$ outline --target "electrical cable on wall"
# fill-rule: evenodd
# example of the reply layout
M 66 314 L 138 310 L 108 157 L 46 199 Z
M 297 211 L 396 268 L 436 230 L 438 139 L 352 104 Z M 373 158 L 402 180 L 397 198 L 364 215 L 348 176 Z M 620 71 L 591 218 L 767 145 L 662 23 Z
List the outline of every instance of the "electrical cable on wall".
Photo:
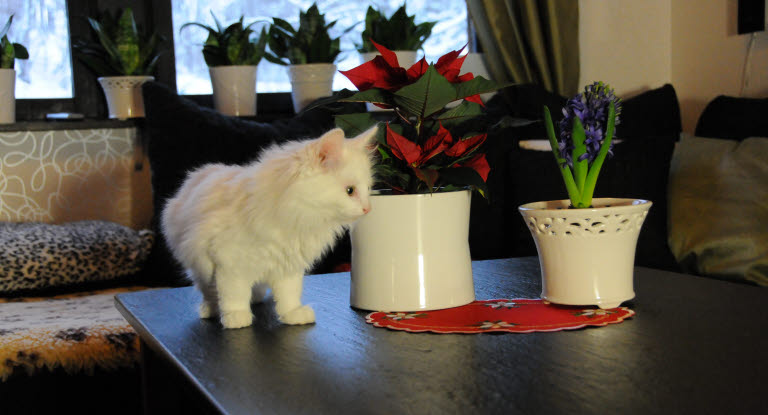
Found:
M 752 32 L 750 36 L 747 48 L 744 65 L 742 73 L 742 83 L 740 91 L 739 96 L 743 97 L 746 90 L 750 85 L 751 77 L 751 59 L 753 52 L 755 42 L 756 38 L 756 32 Z

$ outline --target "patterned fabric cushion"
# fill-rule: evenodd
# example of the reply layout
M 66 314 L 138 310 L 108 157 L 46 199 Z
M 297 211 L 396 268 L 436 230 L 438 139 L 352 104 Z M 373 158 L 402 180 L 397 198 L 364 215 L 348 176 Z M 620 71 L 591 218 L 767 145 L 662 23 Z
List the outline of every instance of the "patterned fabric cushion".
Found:
M 65 286 L 88 282 L 112 280 L 139 272 L 153 244 L 154 234 L 148 230 L 137 231 L 112 222 L 98 221 L 81 221 L 58 225 L 39 223 L 0 223 L 0 294 Z

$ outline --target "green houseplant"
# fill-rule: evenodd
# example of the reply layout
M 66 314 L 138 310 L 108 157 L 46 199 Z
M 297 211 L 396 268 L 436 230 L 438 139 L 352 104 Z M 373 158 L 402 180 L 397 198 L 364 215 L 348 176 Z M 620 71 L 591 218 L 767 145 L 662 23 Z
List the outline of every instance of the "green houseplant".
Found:
M 29 58 L 28 50 L 21 44 L 9 41 L 7 34 L 12 24 L 14 15 L 11 15 L 8 19 L 2 30 L 0 30 L 0 68 L 5 69 L 14 69 L 15 60 L 20 59 L 25 60 Z
M 371 6 L 368 7 L 365 20 L 365 27 L 362 33 L 362 43 L 358 48 L 359 53 L 378 52 L 371 40 L 393 51 L 415 51 L 422 48 L 423 44 L 431 34 L 433 27 L 438 22 L 429 22 L 415 23 L 415 16 L 407 16 L 405 3 L 388 18 L 378 10 Z
M 563 117 L 559 122 L 559 135 L 555 129 L 549 109 L 544 107 L 544 123 L 556 164 L 564 181 L 569 199 L 523 204 L 519 209 L 536 243 L 542 272 L 542 298 L 554 303 L 570 305 L 596 305 L 602 308 L 613 308 L 634 297 L 633 278 L 635 250 L 641 227 L 652 203 L 642 199 L 593 198 L 597 178 L 606 159 L 612 152 L 615 133 L 621 111 L 621 101 L 607 84 L 595 82 L 569 100 L 563 110 Z
M 281 18 L 274 18 L 268 32 L 268 42 L 269 50 L 264 57 L 272 63 L 287 66 L 292 85 L 292 95 L 294 110 L 298 112 L 311 102 L 320 97 L 330 96 L 333 78 L 336 68 L 334 63 L 341 52 L 340 45 L 340 37 L 332 38 L 329 31 L 337 22 L 326 23 L 324 14 L 321 14 L 315 2 L 307 11 L 299 11 L 299 28 L 294 28 L 291 24 Z
M 180 31 L 190 26 L 199 27 L 206 30 L 208 35 L 203 45 L 202 53 L 210 74 L 213 90 L 214 106 L 216 110 L 226 115 L 243 116 L 252 116 L 256 114 L 256 94 L 257 66 L 265 54 L 266 44 L 268 37 L 264 26 L 259 35 L 255 37 L 252 26 L 260 22 L 255 22 L 245 25 L 243 15 L 234 23 L 224 27 L 211 11 L 215 27 L 196 22 L 192 22 L 182 25 Z
M 11 15 L 1 31 L 0 32 L 0 96 L 3 100 L 0 104 L 0 124 L 6 124 L 15 122 L 15 71 L 14 67 L 16 59 L 28 59 L 29 55 L 27 50 L 22 44 L 11 42 L 7 35 L 12 23 L 14 15 Z
M 152 75 L 164 50 L 163 44 L 164 38 L 156 33 L 146 33 L 137 25 L 131 8 L 126 8 L 111 14 L 107 12 L 97 17 L 86 17 L 97 41 L 78 39 L 72 44 L 76 57 L 96 74 L 106 96 L 110 118 L 124 119 L 144 116 L 143 99 L 141 93 L 141 84 L 155 79 Z

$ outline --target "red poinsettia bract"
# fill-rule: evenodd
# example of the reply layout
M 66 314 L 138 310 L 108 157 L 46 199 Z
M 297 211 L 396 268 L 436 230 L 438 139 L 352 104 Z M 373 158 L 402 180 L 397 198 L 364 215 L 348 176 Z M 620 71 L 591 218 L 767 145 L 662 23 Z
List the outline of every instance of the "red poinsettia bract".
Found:
M 463 157 L 478 148 L 487 139 L 487 134 L 482 134 L 454 142 L 450 132 L 441 125 L 437 134 L 431 137 L 421 146 L 392 130 L 388 122 L 386 134 L 387 143 L 395 157 L 406 162 L 420 177 L 425 173 L 420 169 L 430 160 L 441 153 L 457 159 Z M 459 164 L 455 164 L 454 167 L 468 167 L 474 169 L 482 178 L 486 182 L 490 169 L 484 154 L 479 154 Z
M 344 75 L 355 85 L 360 92 L 373 88 L 378 88 L 389 91 L 395 91 L 416 81 L 426 72 L 429 65 L 424 57 L 407 70 L 400 66 L 395 53 L 372 40 L 371 41 L 380 54 L 373 59 L 347 71 L 339 71 Z M 464 48 L 459 50 L 450 52 L 440 57 L 435 65 L 435 69 L 451 83 L 460 83 L 474 79 L 474 75 L 470 73 L 459 75 L 466 56 L 458 57 Z M 473 95 L 464 99 L 483 105 L 479 95 Z

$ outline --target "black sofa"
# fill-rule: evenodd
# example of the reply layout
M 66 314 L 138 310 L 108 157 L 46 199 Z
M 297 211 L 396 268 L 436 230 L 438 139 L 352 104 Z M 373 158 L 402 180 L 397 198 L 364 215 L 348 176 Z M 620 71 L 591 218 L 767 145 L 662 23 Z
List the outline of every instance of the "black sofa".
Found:
M 333 127 L 333 115 L 342 112 L 357 112 L 363 109 L 357 104 L 340 105 L 333 108 L 316 108 L 292 118 L 265 123 L 221 115 L 179 96 L 161 84 L 149 83 L 144 86 L 146 118 L 144 132 L 148 141 L 148 153 L 152 170 L 153 203 L 155 213 L 154 226 L 157 236 L 148 267 L 151 271 L 150 284 L 184 285 L 188 283 L 174 261 L 157 226 L 157 214 L 180 186 L 187 172 L 206 163 L 244 164 L 254 159 L 265 146 L 275 141 L 316 136 Z M 474 195 L 470 223 L 470 247 L 473 259 L 482 259 L 536 255 L 535 245 L 516 208 L 523 203 L 565 198 L 565 191 L 550 152 L 522 150 L 518 144 L 521 140 L 545 139 L 541 117 L 542 105 L 548 105 L 553 114 L 560 114 L 566 99 L 547 92 L 534 84 L 509 87 L 487 103 L 486 124 L 492 127 L 486 147 L 492 170 L 488 180 L 490 201 Z M 673 270 L 678 269 L 666 243 L 666 185 L 672 151 L 680 133 L 680 114 L 676 94 L 670 84 L 625 101 L 617 137 L 625 141 L 616 146 L 616 156 L 606 162 L 595 193 L 596 197 L 634 197 L 652 200 L 654 205 L 641 232 L 636 261 L 640 265 Z M 329 255 L 318 262 L 312 273 L 331 272 L 350 260 L 349 239 L 343 238 Z

